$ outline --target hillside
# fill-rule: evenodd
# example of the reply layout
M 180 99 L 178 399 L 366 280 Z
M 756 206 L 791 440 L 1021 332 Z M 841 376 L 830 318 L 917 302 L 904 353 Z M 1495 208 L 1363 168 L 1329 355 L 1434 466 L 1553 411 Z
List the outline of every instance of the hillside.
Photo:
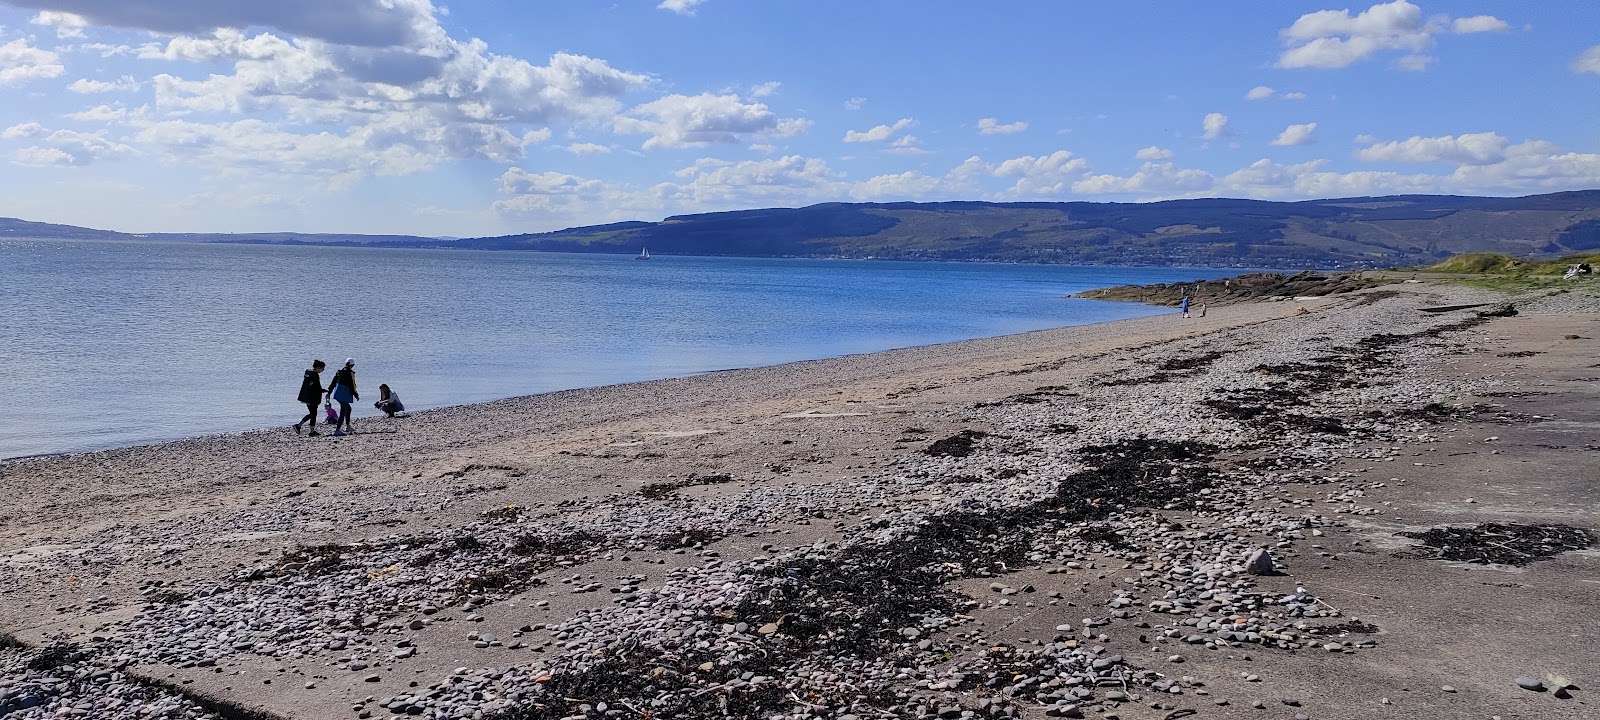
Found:
M 94 240 L 134 240 L 147 239 L 182 242 L 248 244 L 357 245 L 395 247 L 448 246 L 450 241 L 414 236 L 317 233 L 168 233 L 134 234 L 68 225 L 34 222 L 11 218 L 0 217 L 0 237 Z
M 1437 196 L 1395 196 L 1288 202 L 1218 199 L 1183 200 L 1147 203 L 1001 203 L 969 202 L 860 204 L 830 203 L 791 209 L 765 209 L 672 217 L 658 223 L 635 222 L 569 229 L 556 232 L 461 240 L 460 247 L 633 254 L 646 245 L 655 254 L 795 256 L 1109 264 L 1307 267 L 1374 267 L 1427 264 L 1452 255 L 1483 250 L 1540 258 L 1600 247 L 1600 190 L 1513 198 Z
M 658 222 L 624 222 L 543 233 L 450 240 L 397 235 L 342 235 L 286 233 L 137 235 L 0 218 L 0 237 L 163 239 L 168 241 L 383 246 L 615 253 L 635 254 L 644 246 L 655 254 L 791 257 L 824 257 L 1013 262 L 1310 268 L 1424 266 L 1458 254 L 1488 252 L 1542 260 L 1600 249 L 1600 189 L 1513 198 L 1408 195 L 1287 202 L 1224 199 L 1181 200 L 1146 203 L 999 203 L 977 202 L 901 203 L 827 203 L 800 208 L 773 208 L 677 216 Z

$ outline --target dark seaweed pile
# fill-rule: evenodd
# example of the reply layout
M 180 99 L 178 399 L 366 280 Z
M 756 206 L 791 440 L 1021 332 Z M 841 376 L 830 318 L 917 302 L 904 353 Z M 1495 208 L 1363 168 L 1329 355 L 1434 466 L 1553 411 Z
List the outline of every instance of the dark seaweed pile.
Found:
M 1486 564 L 1502 564 L 1520 566 L 1536 561 L 1549 559 L 1563 552 L 1587 548 L 1597 543 L 1596 534 L 1590 531 L 1561 524 L 1519 524 L 1485 523 L 1470 528 L 1448 527 L 1435 528 L 1420 532 L 1403 532 L 1398 535 L 1420 540 L 1427 549 L 1426 553 L 1440 559 Z

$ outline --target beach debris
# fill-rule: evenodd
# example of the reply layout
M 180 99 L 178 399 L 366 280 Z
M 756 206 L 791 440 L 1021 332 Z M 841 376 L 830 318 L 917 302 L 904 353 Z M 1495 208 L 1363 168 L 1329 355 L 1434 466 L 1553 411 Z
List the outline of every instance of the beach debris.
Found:
M 971 429 L 961 431 L 949 437 L 938 440 L 929 445 L 924 451 L 927 455 L 947 457 L 965 457 L 970 455 L 975 451 L 976 441 L 988 436 L 986 432 Z
M 1584 549 L 1595 545 L 1598 537 L 1592 531 L 1561 524 L 1484 523 L 1473 527 L 1441 527 L 1423 531 L 1401 532 L 1397 535 L 1420 540 L 1425 548 L 1424 555 L 1444 560 L 1519 566 L 1551 558 L 1564 552 Z

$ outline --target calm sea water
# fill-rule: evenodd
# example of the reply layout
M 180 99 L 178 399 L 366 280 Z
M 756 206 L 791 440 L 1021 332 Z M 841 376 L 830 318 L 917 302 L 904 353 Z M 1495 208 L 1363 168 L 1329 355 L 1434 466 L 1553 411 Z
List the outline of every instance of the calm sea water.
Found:
M 373 416 L 378 383 L 391 384 L 411 409 L 873 351 L 1141 316 L 1157 311 L 1146 306 L 1061 298 L 1082 289 L 1125 283 L 1167 282 L 1230 274 L 1221 270 L 681 257 L 658 256 L 648 261 L 604 255 L 0 239 L 0 458 L 121 446 L 205 434 L 288 425 L 304 414 L 295 399 L 303 370 L 314 356 L 329 362 L 325 383 L 346 357 L 354 357 L 362 399 L 355 417 Z

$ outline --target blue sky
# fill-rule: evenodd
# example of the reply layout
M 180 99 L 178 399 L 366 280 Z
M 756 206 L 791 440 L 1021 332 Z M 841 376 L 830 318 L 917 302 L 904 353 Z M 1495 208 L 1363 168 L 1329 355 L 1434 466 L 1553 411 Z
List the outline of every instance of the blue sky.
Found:
M 505 234 L 700 212 L 824 202 L 1142 200 L 1213 196 L 1293 199 L 1410 193 L 1513 195 L 1600 187 L 1600 3 L 1577 0 L 1514 3 L 1424 1 L 1350 5 L 1274 0 L 1197 3 L 695 0 L 495 2 L 479 0 L 0 0 L 0 215 L 139 232 L 307 231 L 465 235 Z

